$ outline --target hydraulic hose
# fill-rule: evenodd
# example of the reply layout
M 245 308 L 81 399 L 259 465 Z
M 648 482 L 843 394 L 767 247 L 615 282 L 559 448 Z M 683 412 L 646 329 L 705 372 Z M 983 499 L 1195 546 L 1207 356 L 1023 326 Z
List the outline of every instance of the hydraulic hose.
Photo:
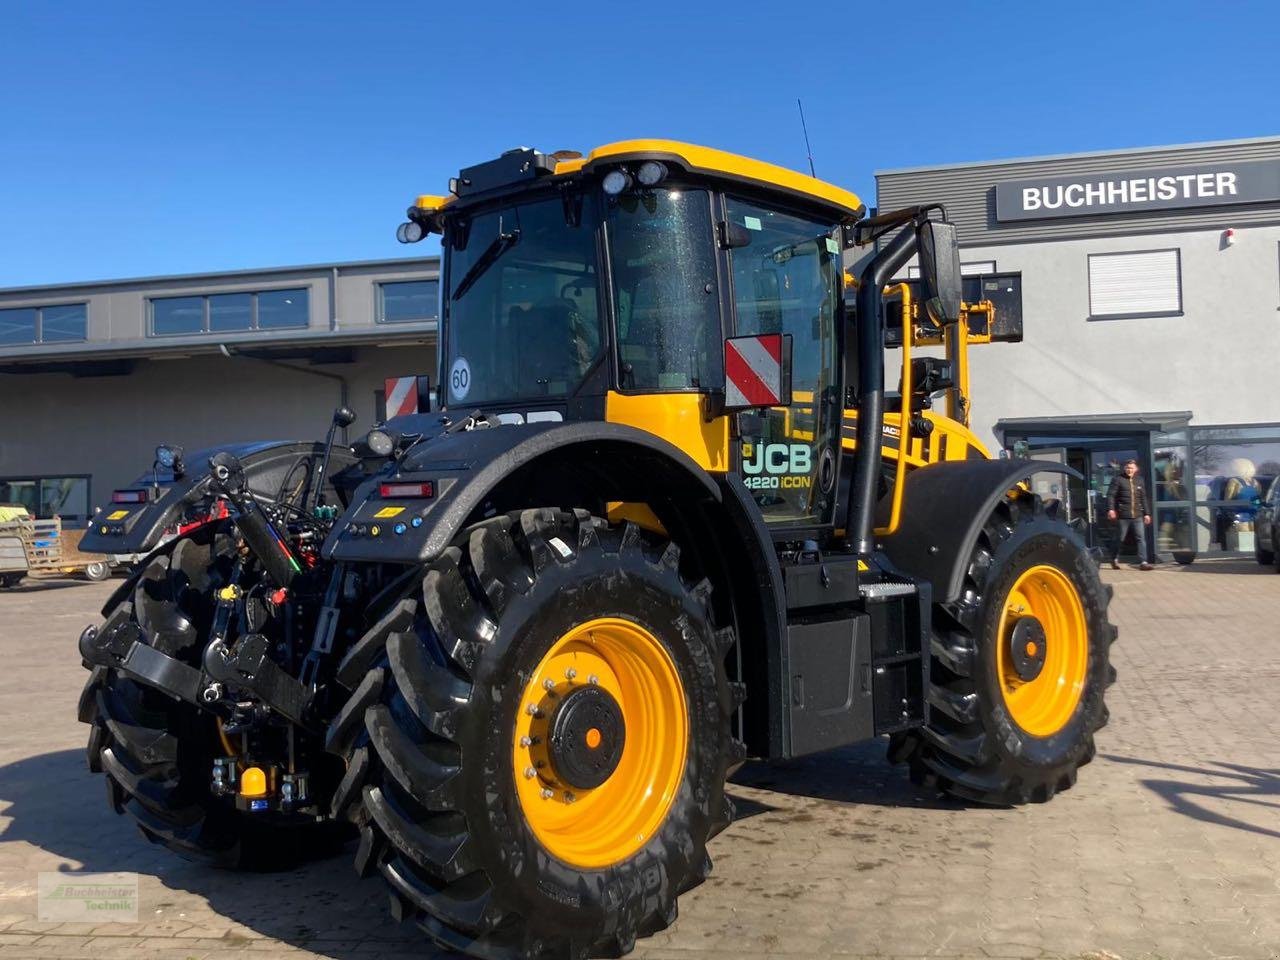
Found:
M 210 459 L 210 475 L 213 488 L 227 498 L 237 509 L 236 526 L 251 552 L 257 557 L 269 579 L 279 587 L 289 587 L 302 568 L 287 546 L 284 539 L 258 503 L 248 488 L 243 466 L 235 456 L 226 452 L 220 452 Z
M 882 305 L 882 289 L 889 279 L 903 267 L 917 249 L 917 232 L 908 225 L 868 262 L 860 274 L 856 303 L 858 391 L 856 445 L 845 527 L 849 547 L 859 555 L 870 555 L 874 548 L 874 513 L 879 479 L 884 408 L 884 339 Z

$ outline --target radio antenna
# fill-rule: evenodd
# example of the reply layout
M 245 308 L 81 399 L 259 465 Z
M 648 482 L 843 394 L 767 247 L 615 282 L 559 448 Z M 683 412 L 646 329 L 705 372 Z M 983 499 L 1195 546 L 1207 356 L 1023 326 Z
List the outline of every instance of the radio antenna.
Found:
M 801 99 L 797 97 L 797 104 L 800 116 L 805 143 L 807 156 L 811 174 L 816 180 L 816 173 L 814 169 L 814 163 L 807 130 Z

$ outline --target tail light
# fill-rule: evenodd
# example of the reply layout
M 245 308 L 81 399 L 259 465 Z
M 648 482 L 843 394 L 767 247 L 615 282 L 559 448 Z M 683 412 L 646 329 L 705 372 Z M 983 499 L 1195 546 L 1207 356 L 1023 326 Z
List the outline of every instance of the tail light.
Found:
M 146 503 L 149 499 L 149 492 L 146 490 L 115 490 L 111 496 L 112 503 Z
M 421 482 L 385 483 L 380 484 L 380 497 L 384 499 L 399 498 L 434 498 L 434 481 L 423 481 Z

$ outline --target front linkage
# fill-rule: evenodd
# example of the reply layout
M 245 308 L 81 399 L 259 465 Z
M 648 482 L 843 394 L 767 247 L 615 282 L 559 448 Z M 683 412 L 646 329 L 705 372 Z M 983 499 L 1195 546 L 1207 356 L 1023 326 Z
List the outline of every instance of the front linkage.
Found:
M 225 578 L 207 578 L 203 618 L 192 611 L 191 583 L 181 583 L 160 599 L 175 605 L 164 617 L 136 610 L 156 601 L 155 596 L 140 596 L 110 612 L 105 623 L 84 629 L 78 644 L 86 667 L 103 669 L 96 676 L 137 683 L 212 720 L 221 749 L 211 759 L 207 789 L 245 812 L 279 811 L 327 818 L 329 797 L 337 777 L 334 758 L 323 755 L 326 721 L 346 697 L 332 689 L 337 657 L 358 626 L 345 624 L 341 610 L 359 609 L 350 602 L 383 585 L 380 570 L 350 571 L 345 564 L 322 564 L 317 553 L 336 512 L 322 507 L 309 512 L 286 500 L 267 502 L 250 490 L 238 458 L 221 452 L 210 460 L 210 492 L 231 507 L 229 519 L 209 521 L 211 529 L 186 531 L 186 537 L 205 537 L 224 545 Z M 196 630 L 203 619 L 209 626 L 201 644 L 174 644 L 163 629 L 174 621 Z M 313 779 L 312 765 L 325 767 L 327 774 Z M 94 720 L 94 710 L 82 708 L 82 718 Z M 140 581 L 140 594 L 158 593 Z

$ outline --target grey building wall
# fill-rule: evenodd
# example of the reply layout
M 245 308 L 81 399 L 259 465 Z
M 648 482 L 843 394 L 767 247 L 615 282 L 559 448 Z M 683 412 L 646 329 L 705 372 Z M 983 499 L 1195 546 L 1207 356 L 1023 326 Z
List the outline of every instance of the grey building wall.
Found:
M 40 476 L 91 475 L 90 508 L 107 500 L 112 489 L 127 484 L 149 466 L 157 443 L 177 443 L 189 450 L 243 440 L 322 438 L 342 394 L 338 377 L 347 383 L 347 401 L 359 417 L 352 434 L 375 421 L 375 394 L 389 377 L 426 374 L 436 380 L 436 320 L 387 324 L 374 322 L 380 282 L 436 278 L 438 261 L 434 258 L 328 265 L 0 290 L 0 308 L 86 302 L 88 333 L 85 342 L 0 346 L 0 479 Z M 306 328 L 149 337 L 149 300 L 153 297 L 207 295 L 299 287 L 308 289 L 309 321 Z M 263 357 L 304 368 L 294 371 L 262 361 Z
M 876 172 L 878 209 L 886 211 L 926 201 L 944 203 L 957 229 L 961 245 L 1033 242 L 1081 237 L 1108 236 L 1236 227 L 1280 222 L 1280 206 L 1272 204 L 1161 210 L 1132 214 L 1107 214 L 1066 219 L 1001 223 L 995 219 L 995 183 L 1061 175 L 1084 176 L 1115 172 L 1136 172 L 1174 166 L 1210 165 L 1221 161 L 1280 160 L 1280 136 L 1209 144 L 1196 144 L 935 167 L 914 168 Z
M 995 444 L 992 426 L 998 419 L 1191 409 L 1194 424 L 1246 424 L 1280 420 L 1274 385 L 1276 357 L 1280 357 L 1280 204 L 1174 210 L 1004 224 L 994 222 L 994 184 L 1001 181 L 1202 163 L 1206 160 L 1279 158 L 1280 137 L 1265 140 L 878 173 L 878 201 L 881 210 L 934 200 L 943 201 L 959 226 L 962 262 L 995 261 L 997 271 L 1022 273 L 1024 342 L 972 347 L 973 429 L 985 443 Z M 1090 253 L 1131 252 L 1169 248 L 1180 250 L 1182 315 L 1090 320 L 1088 258 Z M 1235 228 L 1235 244 L 1226 245 L 1223 230 Z

